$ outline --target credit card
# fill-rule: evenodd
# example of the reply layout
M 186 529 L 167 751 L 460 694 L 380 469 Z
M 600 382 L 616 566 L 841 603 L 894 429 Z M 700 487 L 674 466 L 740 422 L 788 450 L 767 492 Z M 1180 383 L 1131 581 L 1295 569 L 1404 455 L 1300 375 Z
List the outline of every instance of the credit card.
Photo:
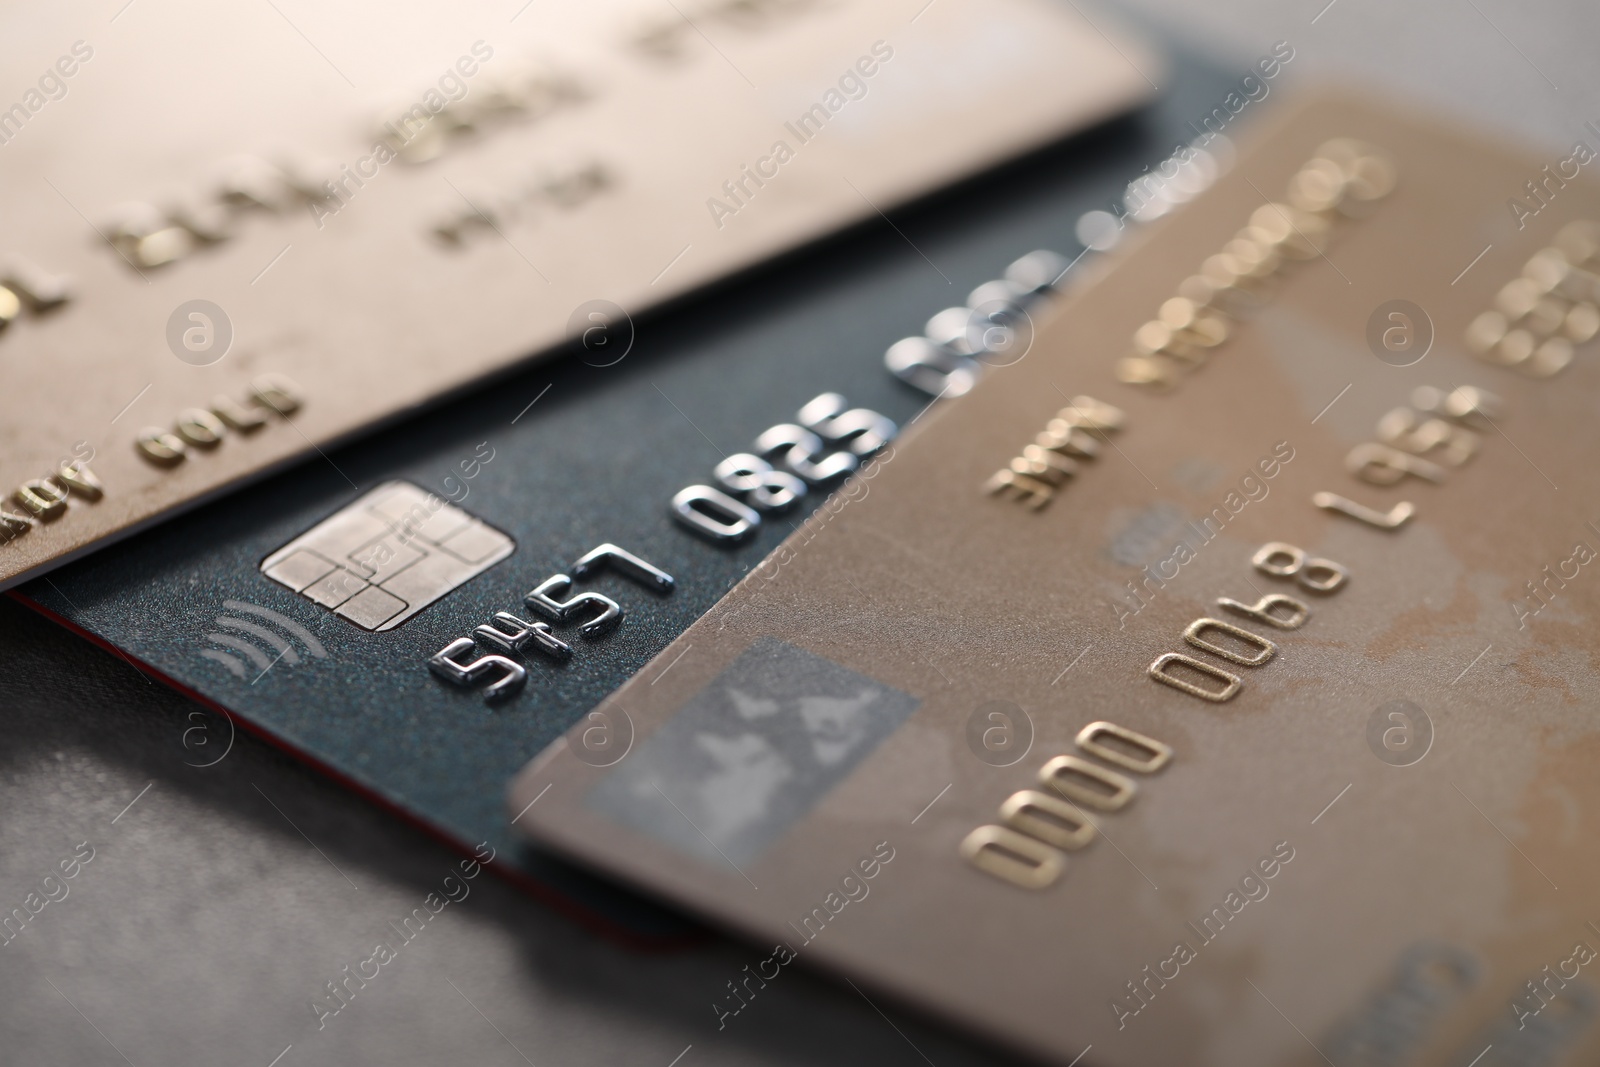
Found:
M 1285 112 L 1250 133 L 1235 168 L 1192 204 L 1143 231 L 1097 282 L 1066 297 L 1023 352 L 894 442 L 712 610 L 596 710 L 633 728 L 628 754 L 605 767 L 581 723 L 522 772 L 507 801 L 534 839 L 771 946 L 757 976 L 706 997 L 722 1025 L 796 957 L 1058 1064 L 1578 1064 L 1600 1054 L 1596 831 L 1596 632 L 1600 587 L 1588 571 L 1600 545 L 1600 364 L 1592 341 L 1600 279 L 1600 192 L 1583 176 L 1384 104 L 1329 96 Z
M 0 589 L 171 511 L 453 393 L 564 341 L 627 325 L 640 311 L 1125 110 L 1152 91 L 1159 60 L 1120 32 L 1046 0 L 767 0 L 674 5 L 611 0 L 577 5 L 525 5 L 500 17 L 362 5 L 324 12 L 274 6 L 238 11 L 199 3 L 121 8 L 99 23 L 64 9 L 5 18 L 18 98 L 0 102 L 6 193 L 17 204 L 0 255 L 0 354 L 8 387 L 0 403 Z
M 1237 76 L 1176 51 L 1165 98 L 1126 120 L 1038 153 L 945 194 L 721 287 L 711 296 L 640 318 L 626 358 L 581 348 L 298 466 L 166 526 L 97 552 L 15 592 L 210 705 L 179 743 L 193 764 L 221 757 L 231 728 L 257 731 L 441 835 L 470 855 L 484 841 L 497 850 L 495 865 L 550 886 L 638 932 L 642 922 L 604 906 L 604 886 L 576 882 L 513 834 L 500 794 L 515 772 L 686 629 L 839 487 L 819 486 L 735 545 L 713 543 L 674 520 L 670 502 L 687 486 L 712 483 L 717 464 L 824 392 L 908 425 L 934 398 L 886 373 L 882 354 L 945 308 L 1005 273 L 1007 264 L 1043 243 L 1072 260 L 1083 253 L 1072 235 L 1080 216 L 1109 206 L 1127 182 L 1192 138 L 1196 103 L 1224 93 Z M 459 512 L 515 543 L 513 553 L 446 591 L 402 589 L 402 561 L 361 536 L 339 540 L 340 518 L 362 513 L 358 502 L 389 482 L 424 491 L 412 548 L 460 576 L 488 558 L 453 548 L 457 528 L 426 525 Z M 564 663 L 529 648 L 523 690 L 494 704 L 430 670 L 429 658 L 504 612 L 548 624 L 574 652 Z M 523 595 L 562 572 L 627 611 L 614 632 L 592 639 L 527 607 Z M 676 588 L 663 594 L 611 570 L 580 579 L 570 569 L 584 554 L 613 543 L 672 575 Z M 362 604 L 387 603 L 379 593 L 430 603 L 394 626 L 359 613 Z M 327 654 L 321 658 L 285 621 L 308 631 Z M 380 507 L 400 526 L 408 512 Z

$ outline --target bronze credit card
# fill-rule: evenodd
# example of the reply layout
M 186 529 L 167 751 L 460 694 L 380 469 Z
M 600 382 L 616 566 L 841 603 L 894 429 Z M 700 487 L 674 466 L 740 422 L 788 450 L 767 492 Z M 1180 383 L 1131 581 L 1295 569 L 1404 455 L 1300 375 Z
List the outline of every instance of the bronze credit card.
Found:
M 518 778 L 508 804 L 532 836 L 774 946 L 766 980 L 797 958 L 1061 1064 L 1578 1064 L 1600 1057 L 1596 730 L 1599 509 L 1600 196 L 1578 171 L 1592 144 L 1562 163 L 1522 156 L 1385 105 L 1331 97 L 1276 114 L 1211 190 L 1141 235 L 1096 282 L 1067 299 L 970 394 L 923 417 L 711 612 Z M 736 982 L 706 994 L 724 1027 L 759 989 Z M 594 756 L 618 736 L 633 737 L 625 755 Z
M 376 3 L 294 12 L 270 4 L 240 9 L 187 1 L 123 7 L 95 24 L 64 8 L 0 14 L 18 97 L 0 101 L 1 184 L 13 204 L 0 251 L 0 589 L 199 499 L 470 385 L 567 340 L 590 362 L 609 366 L 628 352 L 636 313 L 1126 109 L 1149 95 L 1160 63 L 1137 43 L 1046 0 L 709 0 L 671 5 L 628 0 L 514 7 L 496 18 L 441 6 L 400 16 Z

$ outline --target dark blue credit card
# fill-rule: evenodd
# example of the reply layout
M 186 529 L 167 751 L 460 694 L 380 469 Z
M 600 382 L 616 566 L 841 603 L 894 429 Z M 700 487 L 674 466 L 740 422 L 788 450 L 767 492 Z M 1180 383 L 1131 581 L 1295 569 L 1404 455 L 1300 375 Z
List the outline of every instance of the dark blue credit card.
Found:
M 672 516 L 671 501 L 688 486 L 717 486 L 713 471 L 772 427 L 793 423 L 808 400 L 831 391 L 904 427 L 930 400 L 884 370 L 886 348 L 1038 246 L 1076 255 L 1075 223 L 1085 211 L 1109 207 L 1131 177 L 1195 136 L 1185 108 L 1226 88 L 1227 74 L 1178 61 L 1175 88 L 1151 110 L 1055 147 L 643 319 L 607 318 L 603 343 L 507 378 L 201 508 L 26 586 L 19 595 L 94 638 L 112 645 L 213 708 L 186 738 L 192 764 L 222 763 L 231 729 L 250 729 L 301 755 L 469 851 L 486 842 L 515 876 L 641 938 L 672 938 L 685 923 L 520 842 L 503 798 L 511 775 L 671 643 L 826 499 L 831 483 L 821 478 L 787 511 L 768 511 L 740 540 L 718 541 Z M 740 517 L 703 500 L 690 506 L 732 533 Z

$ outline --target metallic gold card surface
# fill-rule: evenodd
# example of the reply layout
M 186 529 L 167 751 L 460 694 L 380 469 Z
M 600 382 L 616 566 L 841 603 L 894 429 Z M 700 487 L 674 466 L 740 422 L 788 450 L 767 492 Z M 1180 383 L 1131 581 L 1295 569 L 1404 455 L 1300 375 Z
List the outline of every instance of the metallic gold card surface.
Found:
M 580 339 L 597 363 L 622 358 L 633 336 L 629 315 L 1125 109 L 1147 95 L 1158 62 L 1142 48 L 1044 0 L 910 2 L 818 0 L 660 5 L 608 2 L 513 7 L 498 16 L 368 5 L 325 11 L 268 5 L 256 12 L 196 3 L 125 7 L 95 21 L 69 10 L 15 11 L 3 19 L 17 99 L 0 100 L 1 181 L 12 206 L 0 247 L 0 585 L 7 585 L 168 512 L 450 393 L 567 339 Z
M 1525 157 L 1386 105 L 1324 98 L 1276 115 L 1211 191 L 1150 230 L 1039 327 L 1030 351 L 916 425 L 695 626 L 517 779 L 508 804 L 530 835 L 802 959 L 1061 1064 L 1579 1064 L 1600 1054 L 1600 945 L 1596 699 L 1600 529 L 1600 363 L 1594 343 L 1600 196 L 1577 162 Z M 593 758 L 596 723 L 632 723 L 629 753 Z M 737 986 L 706 992 L 719 1020 L 743 1010 Z

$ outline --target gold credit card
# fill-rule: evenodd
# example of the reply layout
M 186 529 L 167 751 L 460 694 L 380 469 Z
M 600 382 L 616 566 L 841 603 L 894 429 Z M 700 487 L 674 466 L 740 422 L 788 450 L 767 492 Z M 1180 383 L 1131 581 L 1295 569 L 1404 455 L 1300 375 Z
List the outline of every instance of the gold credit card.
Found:
M 1142 46 L 1047 0 L 725 0 L 516 5 L 493 17 L 438 7 L 396 11 L 390 6 L 225 8 L 192 1 L 123 7 L 97 20 L 55 7 L 1 16 L 17 98 L 0 99 L 1 183 L 12 204 L 0 250 L 0 588 L 169 511 L 470 384 L 567 338 L 600 365 L 622 358 L 632 341 L 631 314 L 1130 107 L 1149 93 L 1159 63 Z
M 1600 1057 L 1600 860 L 1591 844 L 1600 828 L 1599 578 L 1600 404 L 1600 195 L 1578 168 L 1595 155 L 1593 139 L 1560 162 L 1517 154 L 1388 106 L 1328 97 L 1279 114 L 1247 140 L 1236 167 L 1193 203 L 1148 228 L 1095 282 L 1070 296 L 967 397 L 938 408 L 869 464 L 720 604 L 517 778 L 508 805 L 531 836 L 770 944 L 776 964 L 802 959 L 1060 1064 L 1582 1064 Z M 723 1028 L 760 992 L 740 980 L 705 994 Z

